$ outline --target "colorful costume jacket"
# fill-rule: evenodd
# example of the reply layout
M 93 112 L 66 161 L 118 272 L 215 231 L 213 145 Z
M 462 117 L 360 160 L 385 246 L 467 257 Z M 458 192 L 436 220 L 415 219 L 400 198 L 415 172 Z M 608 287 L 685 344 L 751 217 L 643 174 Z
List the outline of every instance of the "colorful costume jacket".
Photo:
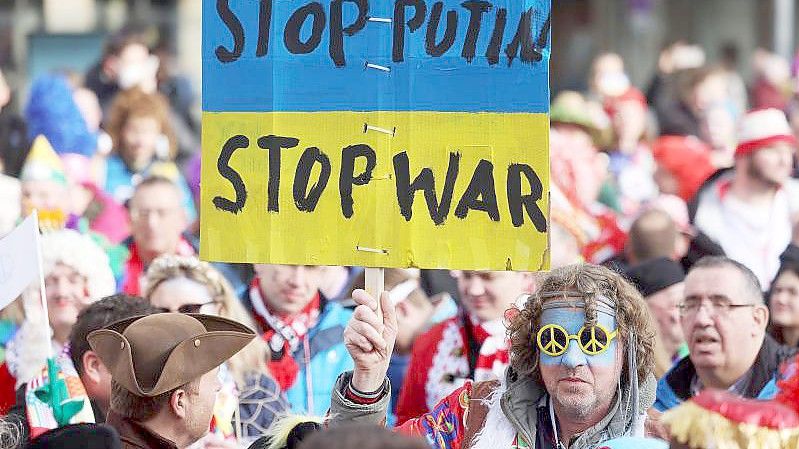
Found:
M 464 325 L 466 317 L 459 315 L 435 326 L 424 334 L 418 337 L 414 344 L 406 376 L 401 389 L 397 405 L 397 422 L 402 423 L 409 419 L 430 411 L 436 404 L 455 390 L 465 385 L 468 380 L 481 381 L 497 379 L 501 378 L 509 361 L 504 327 L 500 320 L 474 325 L 475 320 L 469 319 L 469 329 Z M 468 357 L 470 335 L 472 343 L 477 351 L 470 368 Z
M 459 387 L 435 406 L 430 412 L 409 420 L 397 428 L 399 432 L 412 436 L 420 436 L 426 439 L 432 448 L 439 449 L 449 449 L 470 448 L 475 441 L 477 432 L 483 428 L 487 418 L 488 410 L 483 403 L 487 398 L 498 386 L 498 382 L 490 382 L 474 383 L 470 381 L 466 381 L 463 386 Z M 513 429 L 494 429 L 507 434 L 513 439 L 509 449 L 526 448 L 530 447 Z
M 548 396 L 544 386 L 529 376 L 518 375 L 509 368 L 503 382 L 496 381 L 478 382 L 468 381 L 441 401 L 429 412 L 405 422 L 395 429 L 401 433 L 426 438 L 433 449 L 513 449 L 520 448 L 555 449 L 555 441 L 548 405 Z M 643 436 L 646 411 L 651 407 L 656 384 L 654 376 L 650 376 L 639 387 L 639 401 L 636 413 L 631 403 L 633 390 L 625 384 L 608 414 L 594 426 L 574 437 L 568 446 L 572 449 L 592 449 L 601 447 L 604 442 L 626 436 Z M 332 394 L 328 425 L 347 423 L 385 423 L 391 388 L 387 380 L 377 402 L 367 403 L 348 394 L 352 372 L 347 372 L 339 376 Z

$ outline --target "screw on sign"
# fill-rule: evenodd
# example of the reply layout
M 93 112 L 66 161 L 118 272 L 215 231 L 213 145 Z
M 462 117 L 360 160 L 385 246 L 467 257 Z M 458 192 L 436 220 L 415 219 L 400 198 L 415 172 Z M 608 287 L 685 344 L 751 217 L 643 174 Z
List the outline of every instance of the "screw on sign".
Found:
M 214 261 L 271 264 L 535 271 L 548 269 L 549 151 L 550 0 L 261 0 L 257 1 L 203 0 L 203 163 L 201 202 L 201 258 Z

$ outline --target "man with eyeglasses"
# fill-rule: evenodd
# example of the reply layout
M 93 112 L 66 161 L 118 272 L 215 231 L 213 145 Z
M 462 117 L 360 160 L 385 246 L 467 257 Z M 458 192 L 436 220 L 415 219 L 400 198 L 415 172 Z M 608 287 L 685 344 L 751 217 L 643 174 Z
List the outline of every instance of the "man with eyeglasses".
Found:
M 689 356 L 682 359 L 659 381 L 655 409 L 665 411 L 691 398 L 706 388 L 728 390 L 743 397 L 766 399 L 776 394 L 775 376 L 781 363 L 794 354 L 795 350 L 778 344 L 766 332 L 769 313 L 764 301 L 760 284 L 754 273 L 741 263 L 725 257 L 713 256 L 700 259 L 686 276 L 684 299 L 679 306 L 681 325 L 690 351 Z
M 426 437 L 431 446 L 438 449 L 477 448 L 587 449 L 600 446 L 622 437 L 643 436 L 648 410 L 654 400 L 655 379 L 651 373 L 653 364 L 654 329 L 641 294 L 620 275 L 604 267 L 587 264 L 576 264 L 555 269 L 542 281 L 537 291 L 528 297 L 523 307 L 507 316 L 510 341 L 510 364 L 502 381 L 467 382 L 436 404 L 431 411 L 407 421 L 397 429 L 401 432 Z M 329 417 L 331 426 L 343 422 L 380 422 L 384 420 L 391 386 L 385 375 L 397 332 L 396 316 L 389 295 L 383 294 L 379 309 L 376 299 L 363 291 L 356 291 L 353 296 L 358 305 L 345 333 L 345 342 L 355 362 L 355 371 L 341 375 L 334 390 Z

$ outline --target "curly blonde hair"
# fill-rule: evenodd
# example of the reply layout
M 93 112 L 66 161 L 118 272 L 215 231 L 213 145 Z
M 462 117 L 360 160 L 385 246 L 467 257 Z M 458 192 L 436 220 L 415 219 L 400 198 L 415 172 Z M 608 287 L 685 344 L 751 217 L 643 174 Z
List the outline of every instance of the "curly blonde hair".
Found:
M 171 124 L 170 107 L 167 98 L 158 93 L 148 94 L 138 88 L 133 88 L 121 92 L 116 96 L 109 111 L 106 123 L 106 130 L 111 138 L 117 153 L 122 152 L 124 143 L 122 136 L 124 128 L 129 120 L 133 118 L 148 117 L 154 118 L 159 123 L 162 134 L 166 136 L 169 142 L 169 152 L 170 158 L 174 159 L 177 152 L 177 139 Z
M 144 297 L 149 301 L 154 291 L 163 283 L 170 280 L 184 278 L 200 284 L 207 288 L 212 298 L 220 304 L 220 316 L 239 322 L 253 329 L 257 329 L 253 319 L 236 296 L 230 283 L 211 265 L 196 258 L 172 255 L 163 255 L 154 260 L 148 268 L 145 282 Z M 267 343 L 259 338 L 254 340 L 228 361 L 228 367 L 239 385 L 244 385 L 248 376 L 255 374 L 269 374 L 266 368 L 266 364 L 270 358 L 270 353 Z
M 115 282 L 107 254 L 89 235 L 85 235 L 69 229 L 65 229 L 43 233 L 41 237 L 42 259 L 42 269 L 45 276 L 49 275 L 55 268 L 59 264 L 67 265 L 87 279 L 88 293 L 92 302 L 113 294 L 115 290 Z
M 615 302 L 616 318 L 620 340 L 626 349 L 631 340 L 631 332 L 635 335 L 635 354 L 637 362 L 638 381 L 642 383 L 654 368 L 654 359 L 655 333 L 648 307 L 638 290 L 620 275 L 602 266 L 580 263 L 555 269 L 542 279 L 538 291 L 528 297 L 524 307 L 510 322 L 508 332 L 511 343 L 511 366 L 515 372 L 521 375 L 529 375 L 540 382 L 539 355 L 535 337 L 539 329 L 543 303 L 547 301 L 560 299 L 547 294 L 566 291 L 579 292 L 585 295 L 586 320 L 592 325 L 596 319 L 596 296 L 602 296 Z M 628 372 L 627 360 L 625 356 L 623 374 Z

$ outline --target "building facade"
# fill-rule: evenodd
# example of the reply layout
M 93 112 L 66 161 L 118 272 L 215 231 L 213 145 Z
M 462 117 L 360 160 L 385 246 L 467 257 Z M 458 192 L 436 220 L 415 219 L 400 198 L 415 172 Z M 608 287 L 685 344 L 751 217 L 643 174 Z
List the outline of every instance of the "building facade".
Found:
M 627 68 L 635 85 L 645 87 L 655 70 L 659 50 L 667 43 L 676 39 L 683 39 L 699 44 L 706 50 L 709 62 L 717 61 L 722 45 L 731 44 L 740 52 L 739 68 L 745 76 L 749 73 L 748 56 L 758 47 L 772 49 L 790 58 L 795 48 L 797 11 L 792 0 L 553 0 L 552 49 L 552 90 L 585 89 L 591 61 L 598 53 L 612 51 L 620 53 L 628 64 Z M 201 0 L 0 0 L 0 65 L 12 80 L 28 80 L 44 71 L 65 68 L 80 72 L 95 59 L 106 35 L 131 22 L 147 25 L 172 46 L 180 66 L 199 87 L 201 73 Z

